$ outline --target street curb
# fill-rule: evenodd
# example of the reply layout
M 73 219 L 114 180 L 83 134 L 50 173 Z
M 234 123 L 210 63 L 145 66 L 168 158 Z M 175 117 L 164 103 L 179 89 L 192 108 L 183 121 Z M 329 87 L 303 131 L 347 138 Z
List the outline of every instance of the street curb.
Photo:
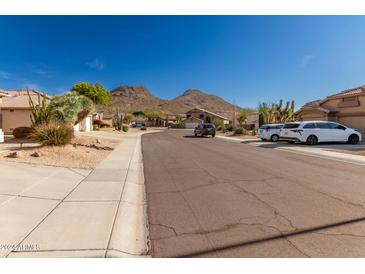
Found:
M 365 165 L 365 157 L 363 156 L 348 154 L 334 151 L 322 150 L 319 147 L 317 151 L 314 151 L 315 148 L 289 147 L 277 147 L 272 149 L 306 156 L 332 160 L 337 161 L 353 164 L 360 165 Z M 216 137 L 233 142 L 239 142 L 245 144 L 244 141 L 253 141 L 257 139 L 241 139 L 232 137 L 218 136 Z M 247 143 L 246 145 L 249 145 L 257 147 L 262 147 L 259 145 L 255 145 Z M 257 142 L 261 142 L 258 139 Z
M 143 160 L 141 141 L 141 136 L 150 132 L 138 133 L 136 138 L 132 155 L 131 154 L 120 200 L 116 214 L 115 220 L 106 252 L 105 257 L 113 258 L 138 257 L 149 257 L 148 253 L 150 249 L 149 228 L 147 213 L 147 203 L 144 179 Z

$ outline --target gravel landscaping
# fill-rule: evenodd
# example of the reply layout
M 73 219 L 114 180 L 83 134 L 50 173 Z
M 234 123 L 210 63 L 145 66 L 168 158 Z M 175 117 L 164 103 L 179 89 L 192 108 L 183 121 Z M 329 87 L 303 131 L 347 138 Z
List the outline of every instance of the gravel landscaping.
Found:
M 53 166 L 68 167 L 86 169 L 93 169 L 105 158 L 109 155 L 112 150 L 122 141 L 120 140 L 105 138 L 98 138 L 86 136 L 76 136 L 72 141 L 72 143 L 65 146 L 41 146 L 26 140 L 21 140 L 12 138 L 8 138 L 3 146 L 7 149 L 0 149 L 0 161 L 11 161 L 34 164 L 50 165 Z M 16 158 L 6 157 L 10 154 L 16 152 Z M 23 143 L 22 148 L 20 147 L 20 143 Z

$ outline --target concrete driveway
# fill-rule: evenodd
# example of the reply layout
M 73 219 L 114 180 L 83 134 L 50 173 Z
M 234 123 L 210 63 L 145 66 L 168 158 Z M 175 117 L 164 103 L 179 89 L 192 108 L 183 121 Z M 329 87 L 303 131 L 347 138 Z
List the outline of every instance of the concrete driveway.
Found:
M 0 257 L 127 257 L 146 256 L 148 251 L 148 238 L 144 181 L 140 138 L 141 132 L 122 137 L 124 141 L 105 159 L 93 171 L 76 169 L 46 166 L 40 166 L 8 162 L 0 162 Z
M 23 240 L 34 230 L 38 227 L 42 220 L 46 218 L 58 205 L 91 171 L 87 170 L 46 166 L 38 166 L 19 163 L 6 162 L 0 161 L 0 257 L 8 255 L 12 250 L 25 251 L 36 251 L 42 247 L 37 242 L 31 243 L 28 246 L 22 245 Z
M 142 138 L 148 205 L 148 212 L 152 245 L 152 255 L 158 257 L 365 257 L 365 171 L 362 165 L 348 163 L 298 154 L 281 150 L 271 149 L 223 140 L 219 138 L 195 138 L 190 131 L 171 130 L 161 133 L 146 135 Z

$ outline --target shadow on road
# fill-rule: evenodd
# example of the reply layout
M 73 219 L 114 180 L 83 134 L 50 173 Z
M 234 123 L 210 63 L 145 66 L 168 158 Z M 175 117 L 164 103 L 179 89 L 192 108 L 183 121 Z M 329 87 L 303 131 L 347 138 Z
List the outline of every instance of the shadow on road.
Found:
M 190 135 L 186 135 L 182 137 L 187 138 L 212 138 L 209 136 L 202 136 L 198 135 L 200 136 Z
M 314 227 L 306 229 L 299 229 L 292 232 L 286 233 L 282 233 L 276 236 L 271 236 L 243 242 L 227 245 L 220 246 L 215 248 L 211 249 L 202 250 L 197 252 L 181 255 L 178 257 L 182 258 L 186 258 L 199 256 L 203 256 L 210 253 L 215 252 L 227 250 L 235 248 L 242 247 L 258 243 L 261 243 L 269 241 L 278 239 L 282 239 L 293 236 L 300 235 L 313 232 L 320 230 L 337 227 L 340 226 L 365 221 L 365 217 L 361 217 L 357 218 L 334 223 Z

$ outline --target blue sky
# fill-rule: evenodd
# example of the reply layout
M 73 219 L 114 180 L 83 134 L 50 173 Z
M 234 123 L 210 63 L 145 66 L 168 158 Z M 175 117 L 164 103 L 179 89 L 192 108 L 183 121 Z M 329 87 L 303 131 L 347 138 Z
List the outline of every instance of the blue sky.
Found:
M 189 88 L 199 89 L 207 93 L 218 95 L 229 101 L 243 106 L 256 107 L 259 101 L 275 101 L 281 98 L 285 100 L 295 99 L 298 107 L 308 101 L 324 97 L 347 88 L 365 84 L 365 17 L 335 16 L 133 16 L 0 16 L 0 89 L 35 88 L 54 94 L 69 90 L 73 83 L 81 81 L 99 82 L 109 89 L 122 85 L 142 85 L 148 88 L 154 95 L 166 99 L 174 98 Z

